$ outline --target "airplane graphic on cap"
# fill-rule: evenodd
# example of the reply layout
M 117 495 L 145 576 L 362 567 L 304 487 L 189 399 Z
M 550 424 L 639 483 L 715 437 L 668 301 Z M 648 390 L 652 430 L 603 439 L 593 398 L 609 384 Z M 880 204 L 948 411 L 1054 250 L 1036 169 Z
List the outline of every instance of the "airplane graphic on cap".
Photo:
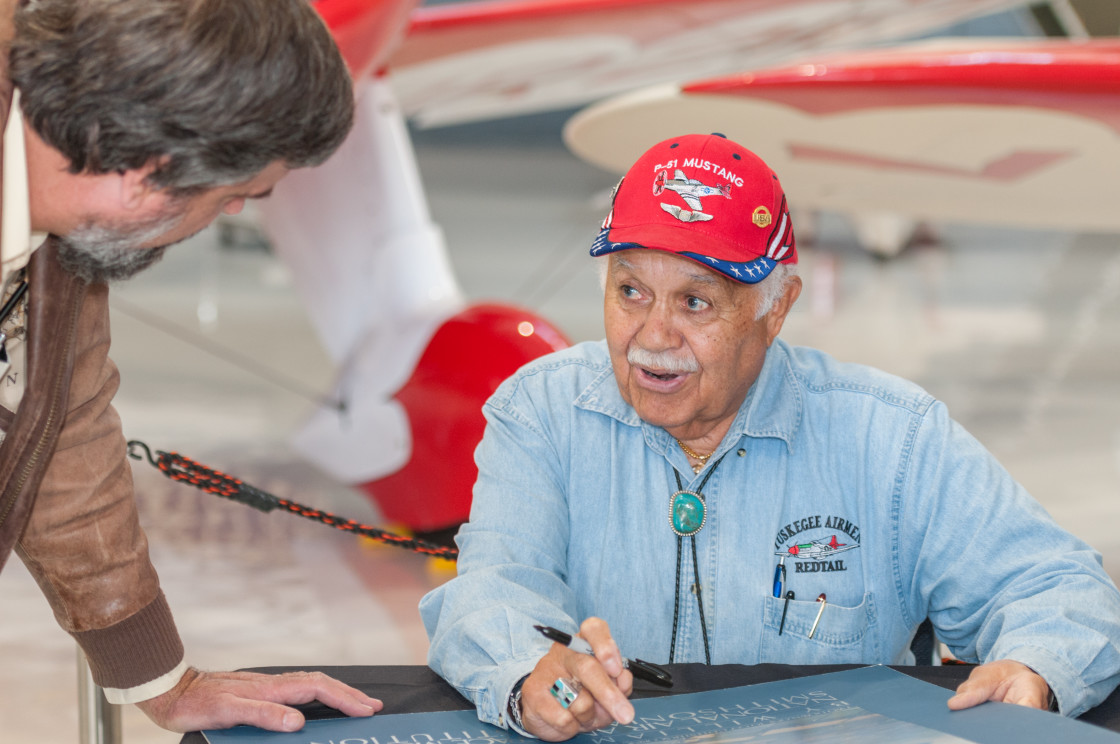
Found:
M 683 209 L 677 205 L 661 203 L 661 207 L 675 218 L 684 222 L 711 221 L 713 215 L 702 212 L 701 197 L 720 195 L 730 199 L 731 184 L 709 186 L 696 179 L 689 179 L 680 168 L 676 170 L 672 179 L 668 179 L 668 171 L 663 169 L 655 177 L 653 193 L 657 197 L 667 189 L 676 192 L 686 203 L 691 210 Z

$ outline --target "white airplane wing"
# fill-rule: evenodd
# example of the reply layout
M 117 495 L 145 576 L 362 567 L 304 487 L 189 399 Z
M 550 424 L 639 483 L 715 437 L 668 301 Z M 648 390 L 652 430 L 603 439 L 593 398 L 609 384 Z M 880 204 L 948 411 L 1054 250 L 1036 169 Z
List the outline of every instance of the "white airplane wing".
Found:
M 681 198 L 684 200 L 691 210 L 696 211 L 700 211 L 702 208 L 702 204 L 700 199 L 694 196 L 688 195 L 681 195 Z
M 679 132 L 719 130 L 752 148 L 780 174 L 792 207 L 855 214 L 868 210 L 889 211 L 922 219 L 1058 229 L 1120 231 L 1120 211 L 1113 206 L 1120 183 L 1120 42 L 1022 39 L 968 40 L 929 42 L 896 49 L 828 56 L 790 67 L 759 71 L 685 85 L 667 84 L 617 98 L 584 110 L 570 121 L 564 136 L 575 154 L 610 170 L 623 171 L 649 144 Z

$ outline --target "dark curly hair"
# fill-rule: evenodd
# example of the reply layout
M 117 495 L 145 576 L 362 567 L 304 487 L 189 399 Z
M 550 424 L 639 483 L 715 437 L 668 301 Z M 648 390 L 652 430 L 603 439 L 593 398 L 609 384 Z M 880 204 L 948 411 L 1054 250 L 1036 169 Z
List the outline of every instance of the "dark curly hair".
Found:
M 341 144 L 353 122 L 352 80 L 328 29 L 306 0 L 25 0 L 15 14 L 15 36 L 10 48 L 10 76 L 21 95 L 21 109 L 35 133 L 69 159 L 71 172 L 99 174 L 155 165 L 150 182 L 177 195 L 247 180 L 277 160 L 294 169 L 321 163 Z

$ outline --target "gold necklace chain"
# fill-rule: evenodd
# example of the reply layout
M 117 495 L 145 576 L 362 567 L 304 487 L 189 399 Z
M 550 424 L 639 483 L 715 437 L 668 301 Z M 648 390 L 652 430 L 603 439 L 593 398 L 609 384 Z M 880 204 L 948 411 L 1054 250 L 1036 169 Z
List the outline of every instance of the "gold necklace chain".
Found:
M 685 454 L 690 457 L 699 461 L 699 464 L 695 464 L 691 466 L 695 474 L 699 474 L 703 469 L 713 453 L 701 454 L 693 450 L 680 440 L 675 440 Z

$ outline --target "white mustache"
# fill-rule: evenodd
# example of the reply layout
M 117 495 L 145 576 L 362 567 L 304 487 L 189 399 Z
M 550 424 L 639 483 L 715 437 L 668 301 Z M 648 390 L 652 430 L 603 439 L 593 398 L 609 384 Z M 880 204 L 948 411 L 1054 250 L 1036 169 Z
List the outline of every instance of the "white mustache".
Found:
M 632 346 L 627 351 L 627 360 L 631 365 L 674 374 L 693 373 L 699 371 L 698 363 L 692 355 L 684 356 L 678 356 L 668 351 L 652 352 L 640 347 Z

